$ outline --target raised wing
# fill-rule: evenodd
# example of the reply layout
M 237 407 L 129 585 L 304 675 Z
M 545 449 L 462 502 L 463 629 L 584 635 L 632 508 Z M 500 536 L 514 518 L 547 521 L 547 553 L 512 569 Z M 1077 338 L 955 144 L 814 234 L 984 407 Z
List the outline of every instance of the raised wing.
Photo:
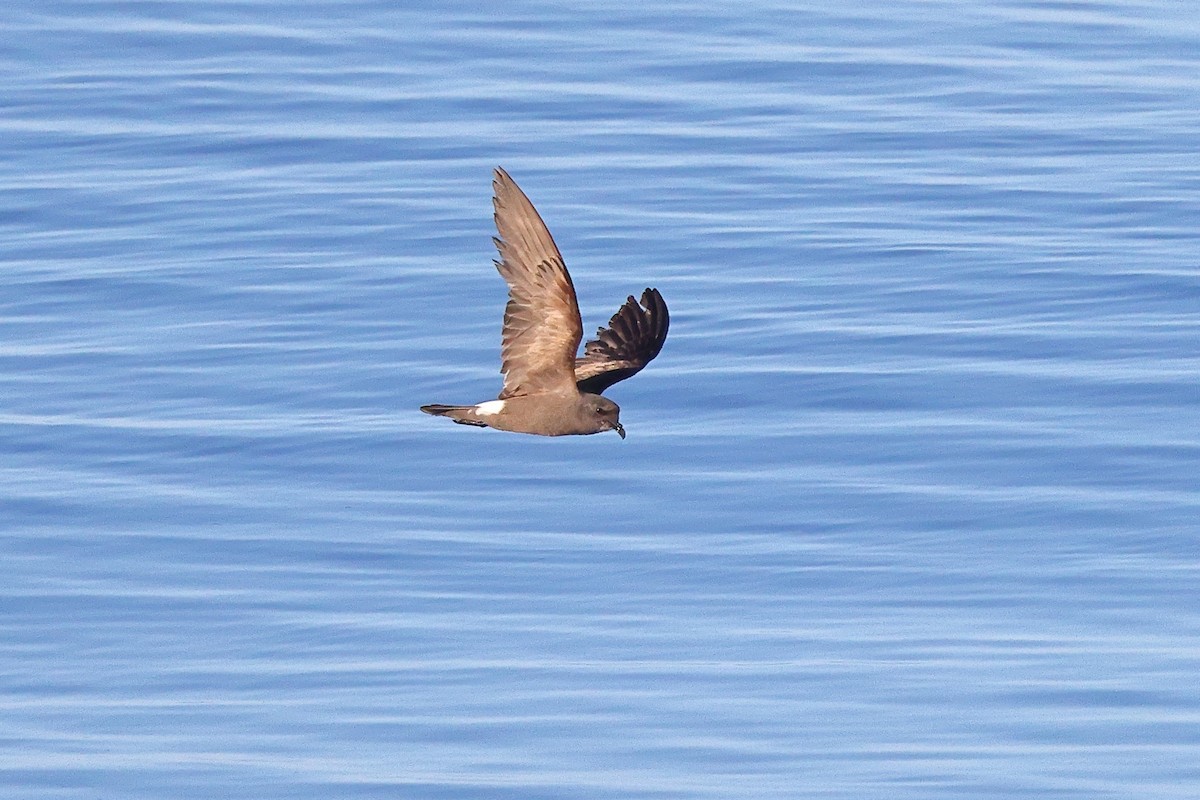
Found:
M 657 289 L 648 288 L 642 293 L 640 306 L 631 295 L 611 319 L 607 328 L 599 328 L 596 339 L 586 343 L 584 355 L 574 361 L 575 378 L 579 391 L 598 394 L 617 382 L 634 375 L 659 354 L 666 338 L 669 325 L 669 316 L 666 304 Z
M 524 193 L 504 170 L 496 168 L 493 181 L 495 222 L 500 237 L 494 239 L 501 259 L 495 262 L 498 270 L 509 286 L 509 299 L 505 310 L 502 335 L 501 370 L 505 376 L 501 398 L 546 392 L 575 393 L 574 361 L 582 336 L 582 326 L 574 288 L 560 253 L 543 221 Z

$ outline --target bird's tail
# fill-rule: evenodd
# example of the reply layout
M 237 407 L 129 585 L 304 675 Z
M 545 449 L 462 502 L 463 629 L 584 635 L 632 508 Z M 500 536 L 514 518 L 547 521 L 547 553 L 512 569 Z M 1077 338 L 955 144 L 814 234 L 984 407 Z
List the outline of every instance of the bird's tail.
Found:
M 447 417 L 460 424 L 486 427 L 486 424 L 474 416 L 475 406 L 460 406 L 437 404 L 420 406 L 421 411 L 428 414 Z

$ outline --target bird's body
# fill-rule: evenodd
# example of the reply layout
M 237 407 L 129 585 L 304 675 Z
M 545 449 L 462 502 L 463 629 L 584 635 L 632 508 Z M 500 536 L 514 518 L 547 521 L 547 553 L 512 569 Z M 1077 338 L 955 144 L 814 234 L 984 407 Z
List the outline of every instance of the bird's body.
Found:
M 501 400 L 491 400 L 471 406 L 452 406 L 434 405 L 421 407 L 428 413 L 449 417 L 458 423 L 493 428 L 506 431 L 553 436 L 596 433 L 605 430 L 616 430 L 624 439 L 624 430 L 619 421 L 619 410 L 615 403 L 599 395 L 577 393 L 573 395 L 548 393 L 516 396 Z M 607 427 L 597 427 L 598 422 L 609 422 Z
M 420 407 L 426 413 L 448 417 L 458 423 L 515 432 L 552 436 L 587 434 L 615 430 L 624 438 L 617 404 L 599 394 L 615 383 L 636 373 L 658 354 L 665 340 L 669 323 L 667 307 L 656 289 L 646 289 L 639 304 L 631 295 L 609 322 L 585 348 L 584 356 L 576 357 L 582 337 L 582 325 L 573 284 L 550 233 L 527 197 L 503 170 L 496 169 L 493 183 L 496 226 L 500 236 L 494 240 L 501 258 L 495 264 L 509 286 L 509 297 L 504 316 L 501 356 L 504 385 L 498 399 L 467 406 L 433 404 Z

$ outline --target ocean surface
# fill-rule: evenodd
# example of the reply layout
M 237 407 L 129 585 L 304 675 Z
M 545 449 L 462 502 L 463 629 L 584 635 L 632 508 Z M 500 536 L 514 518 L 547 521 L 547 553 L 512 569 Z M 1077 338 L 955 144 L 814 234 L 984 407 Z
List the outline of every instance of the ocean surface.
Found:
M 701 800 L 1200 797 L 1200 14 L 1173 0 L 658 3 L 52 2 L 14 0 L 0 14 L 0 798 L 77 799 Z M 493 268 L 490 170 L 502 164 L 537 203 L 572 269 L 588 335 L 629 295 L 657 286 L 673 312 L 666 349 L 642 374 L 611 389 L 629 434 L 547 439 L 455 426 L 416 407 L 495 398 L 505 286 Z

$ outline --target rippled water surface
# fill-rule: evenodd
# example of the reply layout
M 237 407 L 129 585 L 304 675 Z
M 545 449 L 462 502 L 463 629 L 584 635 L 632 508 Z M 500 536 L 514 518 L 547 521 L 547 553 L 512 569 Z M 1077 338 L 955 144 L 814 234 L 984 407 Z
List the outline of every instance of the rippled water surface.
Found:
M 1200 21 L 1187 3 L 904 2 L 814 3 L 505 4 L 492 10 L 435 4 L 218 2 L 16 3 L 0 11 L 0 456 L 0 796 L 18 798 L 899 798 L 1194 798 L 1200 795 L 1200 158 Z M 490 177 L 503 164 L 540 207 L 571 267 L 589 334 L 630 294 L 657 285 L 672 309 L 671 339 L 650 369 L 611 390 L 630 435 L 542 439 L 455 426 L 416 412 L 418 404 L 494 398 L 504 285 L 491 267 Z

